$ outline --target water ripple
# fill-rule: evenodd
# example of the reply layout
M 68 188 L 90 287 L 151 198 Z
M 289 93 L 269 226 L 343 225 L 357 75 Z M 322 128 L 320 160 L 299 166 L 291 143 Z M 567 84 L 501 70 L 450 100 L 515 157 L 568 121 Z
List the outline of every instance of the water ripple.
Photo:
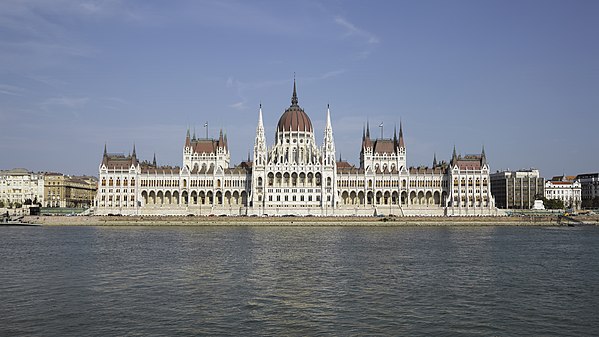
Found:
M 382 228 L 344 227 L 310 228 L 214 227 L 184 228 L 178 227 L 122 228 L 63 227 L 20 228 L 0 228 L 0 336 L 67 336 L 228 335 L 337 335 L 352 336 L 375 335 L 517 335 L 574 336 L 599 334 L 599 229 L 594 227 L 572 230 L 518 227 L 452 228 Z

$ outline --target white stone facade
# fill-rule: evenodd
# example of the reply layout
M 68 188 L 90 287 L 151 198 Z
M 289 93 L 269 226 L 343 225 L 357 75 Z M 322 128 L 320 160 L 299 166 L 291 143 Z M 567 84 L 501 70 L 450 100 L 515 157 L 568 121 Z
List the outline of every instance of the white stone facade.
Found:
M 158 166 L 155 162 L 142 162 L 137 159 L 134 146 L 132 155 L 110 155 L 105 151 L 99 170 L 99 182 L 96 214 L 183 215 L 261 215 L 282 216 L 286 215 L 335 216 L 412 215 L 490 215 L 496 213 L 489 183 L 489 169 L 484 151 L 480 154 L 459 156 L 454 152 L 451 163 L 433 161 L 433 167 L 407 168 L 407 155 L 402 126 L 392 139 L 371 139 L 368 125 L 363 131 L 359 168 L 336 158 L 335 144 L 330 109 L 326 109 L 326 124 L 322 141 L 322 145 L 318 145 L 310 119 L 299 105 L 294 82 L 291 105 L 282 115 L 277 125 L 272 148 L 268 144 L 260 106 L 252 159 L 231 168 L 227 138 L 221 131 L 219 139 L 200 139 L 187 133 L 183 154 L 183 167 Z
M 27 200 L 36 201 L 43 205 L 44 197 L 44 175 L 41 173 L 36 173 L 30 172 L 24 169 L 14 169 L 12 170 L 0 171 L 0 199 L 5 205 L 9 203 L 11 204 L 18 203 L 22 204 Z
M 546 181 L 545 186 L 545 198 L 550 199 L 558 199 L 563 201 L 565 208 L 580 209 L 582 200 L 581 199 L 581 183 L 578 181 Z

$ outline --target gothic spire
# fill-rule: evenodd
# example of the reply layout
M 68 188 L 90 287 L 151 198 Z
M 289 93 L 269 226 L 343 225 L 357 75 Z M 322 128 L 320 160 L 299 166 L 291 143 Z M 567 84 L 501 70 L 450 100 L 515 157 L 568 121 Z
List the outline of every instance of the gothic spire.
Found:
M 154 151 L 153 162 L 153 166 L 155 167 L 157 166 L 156 155 Z
M 404 138 L 403 135 L 403 131 L 402 122 L 400 119 L 399 141 L 399 147 L 401 148 L 405 148 Z
M 293 93 L 291 101 L 293 107 L 298 105 L 298 100 L 297 96 L 296 87 L 295 75 L 294 74 L 294 78 Z
M 485 165 L 486 163 L 486 156 L 484 144 L 483 144 L 482 148 L 481 157 L 482 165 Z
M 191 147 L 190 131 L 188 126 L 185 142 L 185 147 Z
M 136 157 L 136 147 L 134 142 L 133 146 L 132 157 Z
M 370 121 L 367 121 L 366 128 L 366 137 L 369 138 L 370 138 L 369 122 Z
M 103 156 L 106 157 L 107 155 L 107 147 L 105 142 L 105 144 Z
M 452 165 L 457 159 L 457 154 L 455 145 L 454 143 L 452 158 Z
M 260 102 L 259 111 L 259 119 L 258 123 L 260 128 L 263 128 L 263 124 L 262 109 L 262 105 Z
M 434 153 L 434 157 L 432 166 L 433 168 L 433 169 L 437 166 L 437 162 L 436 153 Z

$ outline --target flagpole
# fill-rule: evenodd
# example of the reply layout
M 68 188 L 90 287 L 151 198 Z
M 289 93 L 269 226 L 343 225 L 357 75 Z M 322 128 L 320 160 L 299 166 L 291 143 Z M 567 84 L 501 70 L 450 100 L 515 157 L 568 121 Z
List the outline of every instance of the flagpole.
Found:
M 379 126 L 381 129 L 381 139 L 383 139 L 383 124 L 382 122 Z
M 207 123 L 206 121 L 204 126 L 206 130 L 206 139 L 208 139 L 208 121 Z

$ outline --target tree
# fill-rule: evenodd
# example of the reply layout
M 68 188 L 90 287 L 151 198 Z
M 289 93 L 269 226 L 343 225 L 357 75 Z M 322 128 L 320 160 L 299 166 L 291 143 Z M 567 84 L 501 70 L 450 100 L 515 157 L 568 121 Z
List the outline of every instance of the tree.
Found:
M 593 208 L 599 208 L 599 196 L 597 196 L 592 199 L 592 203 L 591 204 Z
M 564 209 L 564 204 L 562 200 L 558 199 L 548 199 L 544 197 L 542 197 L 541 200 L 543 200 L 544 205 L 546 209 Z
M 24 205 L 30 205 L 32 204 L 32 200 L 29 198 L 24 201 Z

